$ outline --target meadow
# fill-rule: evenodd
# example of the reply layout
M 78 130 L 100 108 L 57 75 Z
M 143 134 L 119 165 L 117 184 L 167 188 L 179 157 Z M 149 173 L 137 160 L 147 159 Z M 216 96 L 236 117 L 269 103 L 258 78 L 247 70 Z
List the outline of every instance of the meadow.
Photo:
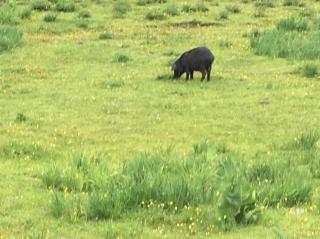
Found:
M 162 0 L 60 0 L 0 1 L 0 238 L 242 238 L 320 238 L 320 106 L 319 102 L 320 86 L 320 0 L 196 0 L 184 1 Z M 215 60 L 210 82 L 200 82 L 201 73 L 196 73 L 193 81 L 172 79 L 171 64 L 185 51 L 198 46 L 206 46 L 214 52 Z

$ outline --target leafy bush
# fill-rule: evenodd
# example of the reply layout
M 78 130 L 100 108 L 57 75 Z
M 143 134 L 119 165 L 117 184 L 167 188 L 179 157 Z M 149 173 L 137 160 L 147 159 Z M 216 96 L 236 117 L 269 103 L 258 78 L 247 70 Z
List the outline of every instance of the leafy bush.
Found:
M 76 10 L 76 6 L 74 2 L 71 0 L 59 0 L 56 4 L 56 10 L 62 12 L 74 12 Z
M 15 24 L 16 22 L 16 10 L 15 5 L 7 3 L 0 6 L 0 24 Z
M 20 31 L 17 27 L 11 26 L 7 26 L 3 25 L 5 26 L 0 26 L 0 52 L 6 50 L 8 50 L 17 46 L 20 42 L 23 34 L 21 30 Z
M 47 13 L 44 17 L 43 20 L 46 22 L 52 22 L 56 21 L 57 17 L 57 14 L 56 14 L 52 12 L 49 12 L 51 13 Z
M 51 3 L 49 1 L 43 0 L 36 0 L 31 3 L 31 7 L 33 10 L 42 11 L 47 11 L 51 9 Z

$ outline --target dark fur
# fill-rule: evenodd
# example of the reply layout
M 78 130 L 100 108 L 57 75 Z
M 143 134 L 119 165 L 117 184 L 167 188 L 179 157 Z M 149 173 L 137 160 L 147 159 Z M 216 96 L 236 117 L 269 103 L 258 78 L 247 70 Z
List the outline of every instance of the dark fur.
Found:
M 203 74 L 202 75 L 201 81 L 202 79 L 202 82 L 207 74 L 207 81 L 211 80 L 210 79 L 211 69 L 215 58 L 211 51 L 208 48 L 204 47 L 199 47 L 190 50 L 182 54 L 178 60 L 172 65 L 172 69 L 174 72 L 174 78 L 180 78 L 183 73 L 186 73 L 186 80 L 189 80 L 189 76 L 193 80 L 193 72 L 195 71 L 199 71 Z

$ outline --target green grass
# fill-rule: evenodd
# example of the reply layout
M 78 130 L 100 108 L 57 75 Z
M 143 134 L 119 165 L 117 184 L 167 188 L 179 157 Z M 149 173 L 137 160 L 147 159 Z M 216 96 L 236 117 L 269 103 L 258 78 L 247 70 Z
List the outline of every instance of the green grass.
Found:
M 0 26 L 0 52 L 16 47 L 20 42 L 22 38 L 23 34 L 21 30 L 14 26 L 10 26 L 2 25 L 4 26 Z
M 319 20 L 316 13 L 320 11 L 320 5 L 314 0 L 303 0 L 304 6 L 283 6 L 284 1 L 254 0 L 220 1 L 136 1 L 87 0 L 71 2 L 77 5 L 74 12 L 56 12 L 57 1 L 41 1 L 28 18 L 21 18 L 21 11 L 34 5 L 34 1 L 2 4 L 12 11 L 1 11 L 2 27 L 0 61 L 0 238 L 215 238 L 219 239 L 252 238 L 319 238 L 319 177 L 319 89 Z M 216 57 L 210 82 L 200 82 L 201 73 L 194 72 L 194 81 L 172 80 L 171 64 L 184 52 L 196 46 L 208 46 Z M 115 16 L 115 6 L 120 3 L 131 8 L 119 17 Z M 42 20 L 49 11 L 59 15 L 57 20 L 49 23 Z M 239 14 L 228 11 L 227 6 L 237 6 L 240 10 Z M 157 13 L 165 17 L 146 19 L 148 13 Z M 258 8 L 264 9 L 260 16 L 254 15 Z
M 16 6 L 14 4 L 6 3 L 0 6 L 0 24 L 15 24 L 16 22 Z

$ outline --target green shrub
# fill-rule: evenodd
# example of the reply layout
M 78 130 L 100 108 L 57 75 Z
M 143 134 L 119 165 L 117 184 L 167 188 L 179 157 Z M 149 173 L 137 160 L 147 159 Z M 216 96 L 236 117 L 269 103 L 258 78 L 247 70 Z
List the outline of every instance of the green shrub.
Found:
M 57 14 L 53 12 L 50 12 L 46 14 L 43 18 L 44 21 L 47 22 L 52 22 L 56 21 L 57 17 Z
M 83 10 L 79 12 L 78 17 L 81 18 L 90 18 L 91 16 L 90 12 L 86 10 Z
M 0 52 L 5 51 L 3 50 L 8 50 L 17 46 L 20 42 L 23 34 L 21 30 L 20 31 L 17 27 L 11 26 L 7 26 L 3 25 L 5 26 L 0 26 Z
M 303 75 L 308 78 L 312 78 L 316 77 L 319 73 L 318 66 L 314 64 L 307 64 L 303 67 L 302 71 L 303 69 Z
M 49 1 L 43 0 L 36 0 L 31 3 L 31 7 L 33 10 L 42 11 L 47 11 L 51 9 L 51 3 Z
M 32 9 L 31 7 L 27 7 L 25 8 L 21 11 L 19 15 L 21 19 L 27 19 L 31 17 Z
M 154 10 L 147 13 L 146 18 L 146 19 L 151 20 L 162 20 L 166 19 L 166 17 L 164 13 L 158 9 L 156 10 Z
M 0 7 L 0 23 L 1 25 L 6 24 L 15 24 L 16 22 L 16 10 L 15 5 L 7 3 L 6 3 L 1 6 Z
M 56 7 L 55 7 L 57 11 L 64 12 L 74 12 L 76 10 L 76 6 L 74 2 L 71 0 L 60 0 L 56 3 Z

